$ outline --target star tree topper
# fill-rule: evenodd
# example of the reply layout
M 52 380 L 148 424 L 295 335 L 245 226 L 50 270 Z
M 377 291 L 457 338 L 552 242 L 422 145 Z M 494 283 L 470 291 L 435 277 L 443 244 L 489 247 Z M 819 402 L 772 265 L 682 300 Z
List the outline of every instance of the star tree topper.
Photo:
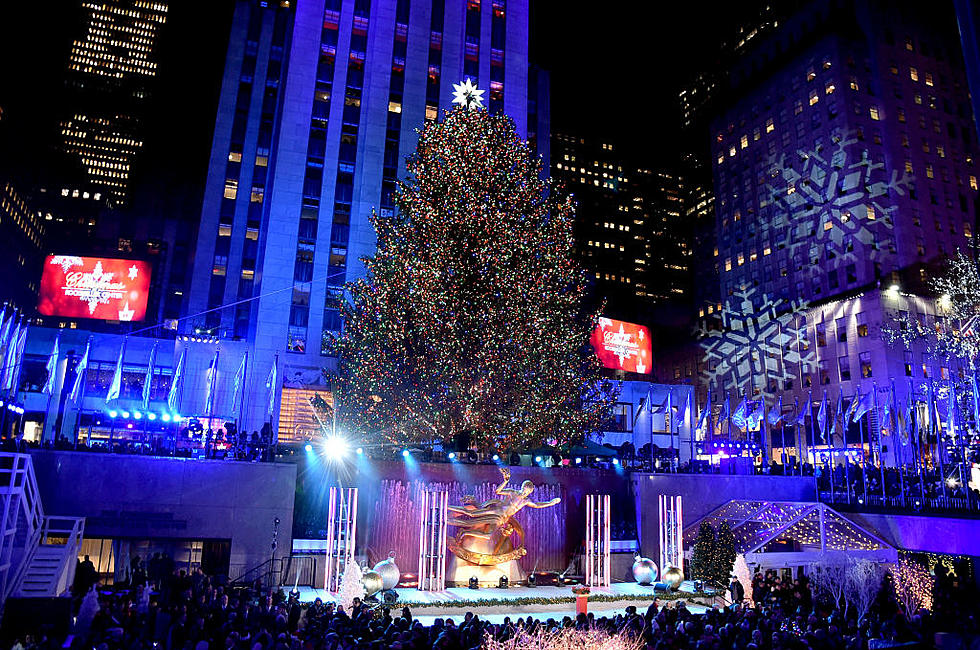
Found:
M 472 82 L 470 78 L 466 78 L 463 83 L 457 84 L 453 84 L 454 91 L 453 104 L 459 104 L 465 108 L 470 109 L 482 108 L 483 95 L 484 91 L 479 89 Z

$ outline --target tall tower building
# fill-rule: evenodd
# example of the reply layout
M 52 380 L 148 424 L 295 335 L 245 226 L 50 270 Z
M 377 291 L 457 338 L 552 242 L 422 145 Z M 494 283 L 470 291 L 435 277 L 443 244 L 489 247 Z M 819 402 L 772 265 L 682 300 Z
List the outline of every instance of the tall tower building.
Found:
M 260 395 L 273 363 L 278 363 L 278 377 L 285 379 L 279 431 L 287 431 L 291 408 L 312 390 L 329 390 L 328 370 L 335 365 L 330 340 L 342 327 L 340 312 L 344 284 L 365 273 L 361 258 L 374 252 L 377 240 L 369 220 L 372 210 L 390 216 L 397 181 L 405 174 L 404 158 L 415 149 L 417 129 L 451 106 L 452 86 L 468 76 L 486 92 L 488 111 L 503 111 L 515 120 L 519 133 L 547 139 L 547 106 L 540 88 L 529 99 L 528 0 L 315 0 L 295 4 L 239 0 L 235 11 L 219 105 L 188 302 L 188 331 L 206 331 L 216 337 L 246 339 L 254 353 L 249 383 Z M 264 421 L 262 404 L 255 404 L 245 424 Z M 527 124 L 529 114 L 538 122 L 532 129 Z
M 124 206 L 128 200 L 129 181 L 133 160 L 142 146 L 141 108 L 149 99 L 148 81 L 156 75 L 157 67 L 153 55 L 160 28 L 166 22 L 167 3 L 151 0 L 86 0 L 82 4 L 85 13 L 85 33 L 72 44 L 67 81 L 69 93 L 66 104 L 71 113 L 64 118 L 61 127 L 65 151 L 78 159 L 87 176 L 91 188 L 61 187 L 67 198 L 102 199 L 109 208 Z

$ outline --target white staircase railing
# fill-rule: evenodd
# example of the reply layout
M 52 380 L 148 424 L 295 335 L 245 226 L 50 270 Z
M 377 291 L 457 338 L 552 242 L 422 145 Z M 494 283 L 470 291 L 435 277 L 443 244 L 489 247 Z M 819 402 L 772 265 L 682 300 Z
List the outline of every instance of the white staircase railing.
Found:
M 45 549 L 49 558 L 55 553 L 57 572 L 43 595 L 59 595 L 71 586 L 84 531 L 84 518 L 45 516 L 41 502 L 31 458 L 28 454 L 0 453 L 0 547 L 0 606 L 12 595 L 18 592 L 39 549 Z

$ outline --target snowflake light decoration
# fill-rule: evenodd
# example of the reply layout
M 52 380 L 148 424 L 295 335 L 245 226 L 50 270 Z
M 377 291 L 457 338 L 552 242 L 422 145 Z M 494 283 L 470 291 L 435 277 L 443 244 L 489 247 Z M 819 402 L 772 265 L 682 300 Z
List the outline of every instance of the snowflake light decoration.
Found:
M 754 288 L 736 292 L 721 310 L 722 330 L 710 330 L 703 328 L 698 332 L 704 354 L 705 368 L 703 376 L 707 383 L 721 388 L 741 387 L 745 381 L 767 380 L 779 384 L 789 380 L 796 381 L 800 379 L 800 366 L 813 363 L 815 358 L 813 349 L 802 350 L 798 342 L 805 339 L 805 321 L 802 304 L 774 301 L 767 295 Z
M 839 258 L 837 265 L 867 260 L 879 260 L 887 252 L 877 249 L 878 235 L 893 228 L 893 218 L 898 206 L 888 198 L 890 194 L 905 195 L 913 179 L 908 173 L 893 171 L 889 177 L 885 172 L 885 164 L 872 161 L 856 135 L 834 134 L 832 146 L 811 151 L 798 150 L 795 162 L 784 154 L 771 164 L 768 180 L 770 203 L 777 209 L 773 224 L 777 245 L 788 249 L 791 258 L 808 260 L 803 266 L 815 274 L 826 274 L 826 266 L 816 266 L 814 262 Z

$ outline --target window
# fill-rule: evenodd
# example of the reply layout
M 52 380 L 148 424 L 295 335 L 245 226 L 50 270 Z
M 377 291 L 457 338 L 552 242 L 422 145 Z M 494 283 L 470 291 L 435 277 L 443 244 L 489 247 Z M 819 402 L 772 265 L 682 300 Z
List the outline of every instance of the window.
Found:
M 772 118 L 768 118 L 766 122 L 766 133 L 770 133 L 774 131 L 774 123 Z
M 851 381 L 851 373 L 849 363 L 849 358 L 846 356 L 840 356 L 838 362 L 838 367 L 841 381 Z
M 238 181 L 235 179 L 226 179 L 224 191 L 223 198 L 235 200 L 237 196 Z
M 867 321 L 866 323 L 867 317 L 862 311 L 861 313 L 857 314 L 857 336 L 860 338 L 864 338 L 868 336 L 869 332 Z
M 911 81 L 917 82 L 919 81 L 919 77 L 917 69 L 914 67 L 910 67 L 909 73 Z
M 861 374 L 862 378 L 872 378 L 871 351 L 859 352 L 859 358 Z
M 904 351 L 904 368 L 906 377 L 911 377 L 913 373 L 913 368 L 912 351 Z
M 837 319 L 835 323 L 836 327 L 837 337 L 837 341 L 841 343 L 847 342 L 847 331 L 846 318 L 842 317 Z
M 819 102 L 819 94 L 815 91 L 811 91 L 809 97 L 809 105 L 812 106 Z
M 237 163 L 241 162 L 241 152 L 232 151 L 229 152 L 228 161 Z
M 820 385 L 829 385 L 831 382 L 829 367 L 829 362 L 826 360 L 820 360 L 819 363 Z
M 925 73 L 925 84 L 928 86 L 934 86 L 933 75 L 929 72 Z
M 748 139 L 747 135 L 742 135 L 740 139 L 740 148 L 744 149 L 748 147 Z
M 879 110 L 877 106 L 871 106 L 869 109 L 871 119 L 876 121 L 880 119 L 879 114 Z
M 827 343 L 826 330 L 826 325 L 823 321 L 819 323 L 817 323 L 815 328 L 816 334 L 817 343 L 818 347 L 826 347 Z
M 898 110 L 897 108 L 897 117 L 899 122 L 901 123 L 905 123 L 906 121 L 906 115 L 904 109 L 899 108 Z

